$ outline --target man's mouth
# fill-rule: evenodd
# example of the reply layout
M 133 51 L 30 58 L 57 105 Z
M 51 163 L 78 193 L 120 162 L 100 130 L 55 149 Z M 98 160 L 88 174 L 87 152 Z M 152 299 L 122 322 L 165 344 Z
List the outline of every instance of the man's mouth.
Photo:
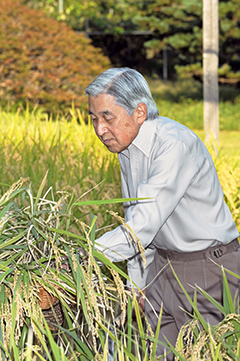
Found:
M 113 138 L 108 138 L 106 139 L 102 139 L 103 144 L 108 145 L 112 140 L 113 142 Z

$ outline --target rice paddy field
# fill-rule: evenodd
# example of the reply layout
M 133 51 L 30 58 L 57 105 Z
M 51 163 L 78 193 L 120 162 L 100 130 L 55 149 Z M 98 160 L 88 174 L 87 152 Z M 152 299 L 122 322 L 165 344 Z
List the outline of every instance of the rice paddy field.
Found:
M 125 265 L 115 265 L 92 249 L 94 240 L 105 231 L 117 226 L 123 214 L 121 203 L 112 203 L 112 199 L 121 198 L 119 166 L 117 156 L 108 152 L 96 137 L 88 116 L 74 109 L 70 110 L 71 116 L 54 121 L 37 109 L 33 112 L 15 113 L 0 111 L 0 190 L 0 280 L 0 360 L 82 360 L 134 360 L 155 360 L 156 341 L 146 321 L 141 315 L 136 302 L 136 295 L 131 296 L 124 291 L 125 276 Z M 194 344 L 186 342 L 184 329 L 180 334 L 177 345 L 172 345 L 177 360 L 240 360 L 239 319 L 234 302 L 229 295 L 225 272 L 223 271 L 225 287 L 225 303 L 223 307 L 218 305 L 225 317 L 223 323 L 213 327 L 203 322 L 193 301 L 195 314 L 191 328 L 195 338 Z M 240 230 L 240 151 L 239 106 L 238 102 L 220 104 L 220 140 L 218 156 L 210 149 L 227 202 Z M 170 104 L 167 99 L 157 99 L 161 115 L 168 116 L 190 127 L 203 139 L 202 118 L 202 102 L 186 100 Z M 48 290 L 48 297 L 53 296 L 60 302 L 64 323 L 55 317 L 49 324 L 42 316 L 37 300 L 42 289 Z M 132 306 L 136 308 L 136 320 L 132 321 Z M 151 345 L 151 352 L 147 353 L 149 341 Z M 49 309 L 56 306 L 54 302 Z M 132 300 L 127 303 L 128 297 Z
M 13 183 L 17 181 L 20 177 L 29 178 L 33 192 L 37 190 L 47 171 L 48 173 L 46 187 L 52 187 L 53 191 L 67 191 L 73 194 L 76 198 L 80 197 L 85 200 L 121 198 L 120 174 L 117 156 L 108 152 L 97 138 L 87 114 L 73 109 L 70 111 L 72 115 L 70 120 L 63 117 L 56 122 L 36 109 L 35 112 L 13 113 L 1 112 L 0 122 L 1 126 L 0 143 L 0 164 L 1 186 L 3 192 Z M 239 208 L 240 166 L 239 160 L 240 154 L 240 130 L 233 126 L 233 130 L 226 130 L 225 125 L 220 132 L 220 141 L 218 146 L 219 154 L 216 158 L 213 151 L 211 156 L 215 157 L 215 163 L 224 187 L 230 187 L 224 190 L 227 195 L 231 189 L 232 199 L 227 201 Z M 194 126 L 190 126 L 191 120 L 198 117 L 202 119 L 202 102 L 198 102 L 197 106 L 193 105 L 189 106 L 189 101 L 178 103 L 171 103 L 171 112 L 168 116 L 170 106 L 166 108 L 166 99 L 157 103 L 160 110 L 160 115 L 167 116 L 188 126 L 204 141 L 203 125 L 196 127 L 194 120 L 192 122 Z M 233 124 L 236 119 L 238 120 L 238 127 L 240 127 L 240 106 L 233 105 L 227 108 L 230 115 L 226 118 L 220 111 L 220 121 Z M 106 205 L 94 209 L 90 207 L 90 211 L 96 211 L 98 218 L 98 226 L 109 226 L 110 218 Z M 113 210 L 123 215 L 121 205 L 109 205 L 109 210 Z M 223 179 L 231 179 L 231 184 L 227 183 Z M 238 222 L 238 209 L 234 214 Z M 227 173 L 224 178 L 223 172 Z

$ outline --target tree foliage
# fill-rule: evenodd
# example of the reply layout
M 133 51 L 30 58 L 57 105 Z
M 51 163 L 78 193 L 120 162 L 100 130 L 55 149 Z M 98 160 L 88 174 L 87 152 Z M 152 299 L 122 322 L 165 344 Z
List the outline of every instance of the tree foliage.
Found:
M 140 12 L 135 16 L 134 20 L 141 29 L 148 28 L 155 33 L 154 39 L 144 45 L 149 49 L 149 57 L 157 55 L 163 48 L 168 47 L 178 50 L 182 50 L 180 59 L 184 59 L 188 56 L 191 57 L 190 62 L 195 57 L 200 58 L 201 54 L 201 3 L 197 0 L 186 1 L 182 0 L 177 0 L 173 1 L 167 0 L 150 1 L 149 2 L 145 1 L 140 2 L 139 6 Z
M 136 29 L 137 25 L 133 23 L 132 18 L 133 14 L 135 14 L 137 10 L 137 4 L 136 0 L 105 0 L 101 1 L 83 0 L 62 0 L 63 8 L 62 12 L 59 6 L 61 0 L 45 0 L 41 1 L 37 0 L 23 0 L 23 2 L 31 7 L 43 9 L 53 17 L 60 21 L 63 20 L 65 21 L 76 30 L 82 31 L 85 30 L 87 20 L 89 22 L 87 26 L 93 31 L 101 31 L 105 33 L 121 34 L 127 30 L 132 30 Z
M 105 0 L 97 1 L 85 0 L 81 1 L 75 0 L 64 0 L 64 7 L 63 12 L 59 13 L 58 4 L 60 0 L 23 0 L 31 6 L 42 6 L 57 19 L 65 19 L 74 29 L 85 30 L 87 25 L 91 31 L 100 31 L 106 34 L 114 34 L 113 42 L 119 42 L 119 35 L 133 30 L 152 31 L 151 39 L 145 39 L 144 50 L 135 48 L 133 56 L 139 56 L 139 50 L 149 60 L 162 63 L 162 50 L 167 48 L 172 69 L 175 65 L 180 77 L 189 77 L 202 78 L 202 1 L 196 0 Z M 240 75 L 238 71 L 240 67 L 239 55 L 240 51 L 240 13 L 239 0 L 219 0 L 219 11 L 220 27 L 219 42 L 219 61 L 220 65 L 219 80 L 223 83 L 236 84 L 240 82 Z M 132 38 L 132 42 L 136 41 L 136 38 Z
M 104 57 L 101 51 L 90 44 L 90 40 L 75 32 L 68 26 L 46 16 L 45 12 L 32 9 L 24 5 L 18 0 L 0 0 L 0 15 L 1 19 L 0 28 L 0 62 L 1 66 L 0 77 L 0 87 L 1 103 L 11 102 L 16 105 L 29 103 L 33 105 L 39 105 L 46 111 L 53 113 L 64 111 L 74 103 L 77 108 L 87 103 L 84 94 L 84 89 L 95 76 L 110 66 L 109 58 Z
M 154 39 L 145 43 L 147 50 L 148 58 L 161 56 L 162 49 L 165 48 L 174 53 L 174 62 L 181 77 L 193 77 L 202 78 L 202 2 L 198 0 L 153 0 L 149 1 L 139 1 L 139 7 L 140 11 L 134 20 L 142 30 L 148 28 L 154 32 Z M 219 77 L 220 82 L 234 84 L 240 82 L 240 74 L 238 71 L 240 64 L 240 60 L 238 55 L 240 51 L 240 9 L 238 0 L 219 0 L 219 62 L 220 66 Z

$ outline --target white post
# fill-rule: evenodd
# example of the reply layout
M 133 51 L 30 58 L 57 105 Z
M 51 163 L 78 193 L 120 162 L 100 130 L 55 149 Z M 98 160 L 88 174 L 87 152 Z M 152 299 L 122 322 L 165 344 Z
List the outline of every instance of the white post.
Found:
M 203 87 L 204 109 L 204 119 L 205 141 L 208 142 L 213 136 L 215 144 L 215 151 L 216 149 L 216 143 L 219 144 L 219 101 L 218 78 L 218 51 L 219 47 L 218 43 L 219 35 L 218 4 L 218 0 L 203 0 Z
M 58 0 L 58 7 L 59 13 L 63 13 L 63 0 Z

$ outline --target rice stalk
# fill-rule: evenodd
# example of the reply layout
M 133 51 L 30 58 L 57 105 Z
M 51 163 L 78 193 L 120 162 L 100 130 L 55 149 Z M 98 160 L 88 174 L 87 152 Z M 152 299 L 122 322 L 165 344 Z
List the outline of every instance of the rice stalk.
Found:
M 192 320 L 182 327 L 180 331 L 176 345 L 176 351 L 187 360 L 215 360 L 215 352 L 219 353 L 219 359 L 227 361 L 238 360 L 235 357 L 237 350 L 238 339 L 236 336 L 236 323 L 239 330 L 240 326 L 240 315 L 234 314 L 228 314 L 224 319 L 224 320 L 217 325 L 206 330 L 203 330 L 197 320 Z M 232 342 L 228 345 L 228 340 L 231 335 L 233 336 Z M 196 328 L 198 335 L 195 341 L 194 336 L 196 333 Z M 181 359 L 177 356 L 176 356 L 175 360 L 177 361 Z M 183 348 L 180 339 L 183 339 Z
M 136 247 L 137 252 L 141 252 L 139 253 L 141 254 L 144 266 L 146 265 L 146 260 L 145 253 L 146 251 L 138 237 L 135 234 L 131 228 L 125 221 L 123 218 L 116 213 L 112 211 L 109 211 L 109 213 L 113 216 L 122 224 L 126 231 L 128 235 L 130 241 L 134 243 Z

